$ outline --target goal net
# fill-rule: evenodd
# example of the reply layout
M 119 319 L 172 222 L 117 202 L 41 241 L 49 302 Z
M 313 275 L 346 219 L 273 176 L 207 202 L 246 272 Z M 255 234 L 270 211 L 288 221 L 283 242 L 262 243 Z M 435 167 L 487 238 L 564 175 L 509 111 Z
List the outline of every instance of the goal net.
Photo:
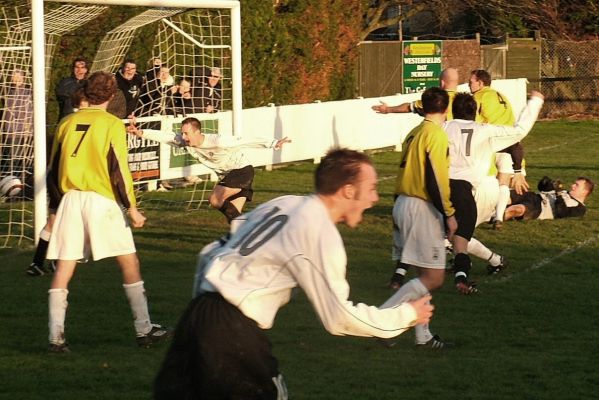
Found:
M 121 90 L 109 105 L 109 111 L 125 120 L 130 113 L 134 114 L 140 127 L 178 133 L 182 119 L 193 115 L 201 121 L 205 133 L 236 133 L 240 130 L 241 88 L 239 22 L 239 2 L 229 0 L 201 1 L 172 0 L 161 2 L 146 0 L 83 0 L 79 2 L 67 0 L 46 3 L 44 19 L 47 109 L 56 109 L 55 89 L 59 79 L 71 75 L 70 61 L 82 56 L 89 60 L 89 73 L 102 70 L 115 73 Z M 46 192 L 33 187 L 33 137 L 39 135 L 46 137 L 46 132 L 34 132 L 32 98 L 33 81 L 31 15 L 29 6 L 0 8 L 0 78 L 1 116 L 0 233 L 0 247 L 10 247 L 32 242 L 46 221 L 38 221 L 33 210 L 33 195 Z M 129 166 L 133 175 L 141 208 L 174 208 L 184 210 L 196 210 L 207 204 L 207 195 L 214 185 L 215 175 L 189 156 L 185 150 L 129 136 Z M 86 36 L 84 49 L 72 48 L 64 43 L 83 32 Z M 56 128 L 57 120 L 48 115 L 46 129 L 49 137 Z M 103 32 L 95 32 L 93 26 L 110 26 Z M 62 68 L 63 76 L 57 77 L 55 68 Z
M 0 11 L 0 135 L 0 247 L 7 247 L 33 240 L 33 213 L 31 201 L 33 194 L 33 149 L 34 133 L 33 129 L 32 60 L 32 20 L 29 7 L 28 6 L 3 7 Z M 57 43 L 62 35 L 78 28 L 104 11 L 107 7 L 97 6 L 74 7 L 66 5 L 53 10 L 45 16 L 45 47 L 46 83 L 50 77 L 50 68 Z

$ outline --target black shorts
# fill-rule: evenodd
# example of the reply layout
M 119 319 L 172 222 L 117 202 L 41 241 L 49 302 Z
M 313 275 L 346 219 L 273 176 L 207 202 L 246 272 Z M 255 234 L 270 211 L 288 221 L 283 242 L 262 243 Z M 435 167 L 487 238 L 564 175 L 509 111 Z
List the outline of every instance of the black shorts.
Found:
M 254 169 L 252 165 L 248 165 L 242 168 L 229 171 L 217 184 L 223 186 L 231 188 L 240 188 L 241 190 L 240 194 L 248 200 L 246 201 L 251 201 L 253 197 L 253 190 L 252 186 L 255 173 Z
M 236 307 L 227 302 L 219 293 L 204 293 L 191 301 L 178 324 L 170 347 L 154 382 L 154 399 L 281 399 L 286 399 L 286 389 L 281 375 L 278 370 L 278 363 L 271 352 L 271 343 L 263 331 L 255 322 L 247 317 Z
M 539 194 L 532 192 L 526 192 L 519 196 L 514 190 L 510 192 L 511 201 L 512 205 L 519 204 L 524 205 L 526 209 L 524 214 L 520 219 L 529 220 L 533 219 L 537 219 L 540 215 L 542 211 L 542 198 Z
M 476 225 L 477 213 L 476 203 L 472 193 L 472 186 L 469 182 L 462 180 L 456 180 L 450 179 L 450 199 L 456 211 L 455 215 L 458 225 L 457 231 L 454 233 L 468 240 L 469 241 L 472 237 Z

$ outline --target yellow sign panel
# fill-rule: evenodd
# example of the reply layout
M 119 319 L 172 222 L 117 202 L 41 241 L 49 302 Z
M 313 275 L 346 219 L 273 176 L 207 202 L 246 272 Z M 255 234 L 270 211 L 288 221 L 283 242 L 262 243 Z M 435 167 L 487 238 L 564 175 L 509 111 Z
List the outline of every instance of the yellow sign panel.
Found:
M 409 45 L 408 56 L 424 56 L 437 55 L 438 49 L 435 43 L 413 43 Z

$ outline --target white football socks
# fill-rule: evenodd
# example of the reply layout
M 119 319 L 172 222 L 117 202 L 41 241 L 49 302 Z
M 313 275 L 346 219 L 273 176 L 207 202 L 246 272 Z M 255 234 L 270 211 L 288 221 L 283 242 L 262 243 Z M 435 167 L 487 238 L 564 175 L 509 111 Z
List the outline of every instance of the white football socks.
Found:
M 65 342 L 64 328 L 67 306 L 68 306 L 67 297 L 69 293 L 67 289 L 48 289 L 49 298 L 48 296 L 49 314 L 49 342 L 53 344 L 64 344 Z
M 428 294 L 429 292 L 427 288 L 422 283 L 417 277 L 409 281 L 398 290 L 385 302 L 378 308 L 390 308 L 405 302 L 418 299 Z M 433 336 L 430 331 L 428 324 L 420 324 L 415 326 L 416 344 L 423 344 L 431 340 Z
M 144 281 L 140 281 L 132 284 L 123 284 L 123 287 L 131 308 L 134 320 L 135 329 L 138 336 L 142 336 L 148 333 L 152 328 L 148 308 L 147 300 L 144 287 Z
M 496 212 L 495 219 L 498 221 L 504 221 L 504 214 L 509 202 L 510 198 L 510 191 L 508 185 L 499 185 L 499 193 L 496 208 Z
M 501 256 L 493 252 L 479 241 L 472 237 L 470 241 L 469 241 L 467 249 L 469 254 L 489 262 L 492 266 L 496 266 L 500 265 L 501 261 Z

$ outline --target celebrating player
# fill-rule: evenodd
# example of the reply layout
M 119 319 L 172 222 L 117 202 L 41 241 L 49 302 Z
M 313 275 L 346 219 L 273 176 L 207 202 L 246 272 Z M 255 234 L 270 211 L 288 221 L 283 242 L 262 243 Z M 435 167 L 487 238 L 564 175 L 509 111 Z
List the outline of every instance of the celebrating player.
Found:
M 272 327 L 278 309 L 290 300 L 293 288 L 301 286 L 327 331 L 335 335 L 350 335 L 388 338 L 397 336 L 416 323 L 429 322 L 434 307 L 429 304 L 430 296 L 383 310 L 363 304 L 355 304 L 348 299 L 350 289 L 346 277 L 346 255 L 342 239 L 336 227 L 337 222 L 353 228 L 361 222 L 363 212 L 378 201 L 376 172 L 369 158 L 362 153 L 345 149 L 330 150 L 322 160 L 315 173 L 316 194 L 308 196 L 283 196 L 267 202 L 241 218 L 246 219 L 226 243 L 215 242 L 205 248 L 198 269 L 196 295 L 179 321 L 173 341 L 154 383 L 154 399 L 212 398 L 225 399 L 287 399 L 287 392 L 269 341 L 263 330 Z
M 117 87 L 115 76 L 104 72 L 96 72 L 90 76 L 84 94 L 90 106 L 62 119 L 55 136 L 48 175 L 48 183 L 50 198 L 49 209 L 57 209 L 47 254 L 48 259 L 57 260 L 56 269 L 49 292 L 49 330 L 50 352 L 69 352 L 64 333 L 64 325 L 67 307 L 68 285 L 75 271 L 77 262 L 86 261 L 92 254 L 94 261 L 115 256 L 122 272 L 124 289 L 134 316 L 134 325 L 139 346 L 146 347 L 169 336 L 168 331 L 150 321 L 144 286 L 131 230 L 123 209 L 128 213 L 132 227 L 142 227 L 146 219 L 136 208 L 132 180 L 127 161 L 126 129 L 121 121 L 106 111 L 108 103 L 114 95 Z
M 451 198 L 456 210 L 458 229 L 452 242 L 455 254 L 454 265 L 456 287 L 460 293 L 469 294 L 475 291 L 473 284 L 468 281 L 467 276 L 471 266 L 469 251 L 486 258 L 489 252 L 483 251 L 487 248 L 476 240 L 472 241 L 472 235 L 476 226 L 484 221 L 488 221 L 495 210 L 499 191 L 498 180 L 492 176 L 488 176 L 487 172 L 491 166 L 492 156 L 498 151 L 522 140 L 532 128 L 543 103 L 544 96 L 540 93 L 533 91 L 527 106 L 522 112 L 517 122 L 512 126 L 499 126 L 474 122 L 477 106 L 473 97 L 465 92 L 456 95 L 453 105 L 454 120 L 446 122 L 444 128 L 449 138 L 450 175 L 451 183 Z M 496 265 L 492 265 L 494 273 L 502 268 L 501 258 Z
M 499 151 L 495 156 L 495 162 L 500 191 L 496 208 L 496 219 L 494 223 L 495 229 L 502 229 L 503 214 L 510 198 L 510 183 L 520 195 L 529 188 L 525 178 L 524 163 L 524 151 L 522 143 L 518 142 Z M 511 104 L 507 98 L 497 91 L 491 88 L 491 76 L 486 70 L 472 70 L 469 82 L 470 89 L 478 106 L 476 118 L 476 122 L 498 125 L 513 126 L 515 119 Z
M 127 131 L 137 136 L 175 146 L 185 147 L 189 154 L 206 166 L 216 172 L 220 180 L 215 186 L 209 198 L 210 205 L 223 213 L 229 223 L 241 214 L 245 201 L 252 201 L 253 193 L 252 185 L 255 173 L 253 166 L 249 164 L 240 148 L 273 148 L 278 150 L 285 144 L 292 141 L 285 137 L 281 139 L 269 140 L 258 138 L 245 138 L 237 136 L 206 135 L 201 132 L 201 124 L 198 119 L 190 117 L 182 120 L 181 131 L 181 136 L 154 130 L 141 130 L 136 127 L 133 117 Z

